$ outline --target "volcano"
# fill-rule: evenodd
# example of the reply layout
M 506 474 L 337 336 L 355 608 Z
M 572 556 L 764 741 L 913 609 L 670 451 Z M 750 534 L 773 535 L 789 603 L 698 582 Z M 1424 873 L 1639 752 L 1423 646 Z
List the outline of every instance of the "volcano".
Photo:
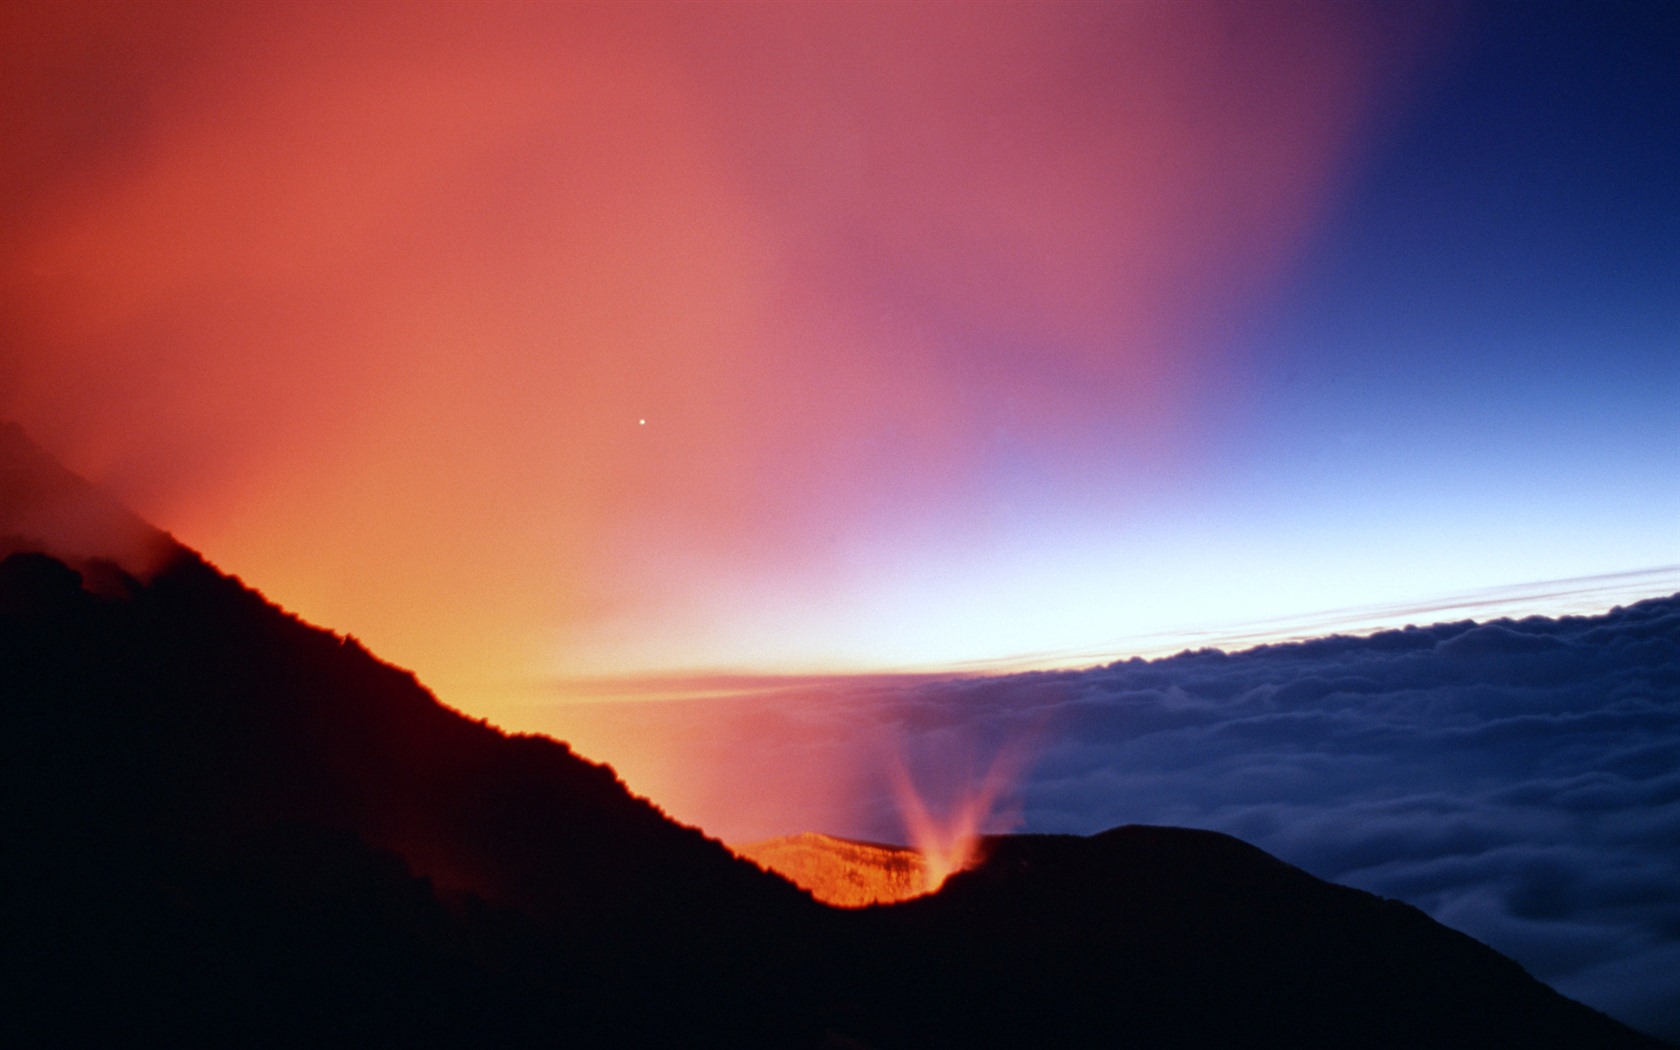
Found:
M 1365 1046 L 1648 1047 L 1662 1045 L 1544 987 L 1509 960 L 1398 902 L 1323 882 L 1233 838 L 1189 829 L 1126 827 L 1088 838 L 1023 835 L 987 839 L 980 862 L 931 893 L 893 904 L 837 909 L 631 794 L 610 770 L 547 738 L 508 734 L 442 706 L 410 673 L 383 663 L 353 640 L 303 623 L 101 497 L 10 430 L 0 430 L 1 521 L 16 533 L 0 544 L 0 687 L 11 857 L 4 903 L 11 1045 L 265 1045 L 929 1047 L 1028 1046 L 1324 1047 Z M 886 885 L 915 884 L 917 857 L 901 849 L 805 835 L 757 850 L 766 867 L 820 869 L 858 886 L 857 905 Z

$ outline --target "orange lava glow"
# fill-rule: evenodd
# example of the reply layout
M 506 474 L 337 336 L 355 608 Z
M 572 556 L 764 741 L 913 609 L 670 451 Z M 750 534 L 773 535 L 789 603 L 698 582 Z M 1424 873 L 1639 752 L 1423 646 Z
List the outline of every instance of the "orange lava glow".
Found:
M 907 847 L 860 842 L 809 832 L 730 847 L 735 853 L 785 877 L 826 904 L 850 908 L 899 902 L 938 892 L 950 877 L 980 862 L 981 835 L 994 812 L 1001 791 L 1013 780 L 1017 767 L 1006 750 L 978 783 L 943 814 L 936 814 L 922 793 L 917 790 L 901 760 L 889 764 L 892 785 L 911 844 Z
M 928 893 L 926 864 L 920 853 L 904 847 L 858 842 L 809 832 L 731 848 L 737 854 L 781 875 L 808 892 L 820 902 L 836 907 L 853 908 L 904 901 Z
M 894 792 L 911 844 L 922 857 L 925 865 L 921 893 L 932 893 L 940 889 L 949 877 L 971 866 L 979 860 L 978 850 L 984 825 L 992 816 L 1000 791 L 1008 785 L 1013 765 L 1002 754 L 977 785 L 966 792 L 944 814 L 935 814 L 901 762 L 890 763 Z

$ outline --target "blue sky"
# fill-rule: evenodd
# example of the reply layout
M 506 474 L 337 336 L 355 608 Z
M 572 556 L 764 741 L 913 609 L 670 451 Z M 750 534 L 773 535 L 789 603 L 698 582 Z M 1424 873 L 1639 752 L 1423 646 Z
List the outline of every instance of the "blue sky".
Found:
M 1531 549 L 1499 569 L 1559 576 L 1672 563 L 1680 542 L 1680 273 L 1680 76 L 1673 61 L 1680 23 L 1671 6 L 1635 5 L 1471 7 L 1463 34 L 1438 61 L 1433 77 L 1384 127 L 1340 208 L 1250 348 L 1269 413 L 1243 427 L 1256 468 L 1270 485 L 1306 487 L 1306 513 L 1345 500 L 1380 510 L 1383 523 L 1422 555 L 1451 555 L 1453 544 L 1475 544 L 1474 557 L 1501 563 L 1501 546 Z

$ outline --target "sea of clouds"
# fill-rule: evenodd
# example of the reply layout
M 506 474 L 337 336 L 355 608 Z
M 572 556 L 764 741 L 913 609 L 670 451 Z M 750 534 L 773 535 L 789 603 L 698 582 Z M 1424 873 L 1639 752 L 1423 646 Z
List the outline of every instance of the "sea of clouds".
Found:
M 670 734 L 729 774 L 742 799 L 780 797 L 771 779 L 891 751 L 939 807 L 991 770 L 1009 778 L 993 829 L 1084 834 L 1135 821 L 1231 832 L 1320 877 L 1406 901 L 1512 957 L 1557 989 L 1654 1034 L 1680 1040 L 1680 595 L 1619 607 L 1601 616 L 1459 622 L 1261 647 L 1237 653 L 1203 650 L 1082 670 L 955 678 L 905 676 L 771 683 L 769 688 L 696 700 L 611 705 L 624 730 Z M 882 778 L 864 776 L 852 790 L 849 814 L 825 831 L 902 842 L 899 806 Z

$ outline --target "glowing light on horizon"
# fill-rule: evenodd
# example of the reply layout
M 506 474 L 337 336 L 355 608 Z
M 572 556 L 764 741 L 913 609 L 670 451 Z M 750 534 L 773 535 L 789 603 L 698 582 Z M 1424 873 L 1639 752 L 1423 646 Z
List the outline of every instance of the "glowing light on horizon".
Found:
M 984 563 L 999 462 L 1059 472 L 1064 493 L 1117 457 L 1143 473 L 1190 455 L 1205 325 L 1277 280 L 1318 221 L 1385 75 L 1372 61 L 1373 25 L 1354 12 L 996 6 L 513 7 L 430 4 L 422 11 L 251 4 L 226 18 L 192 19 L 191 8 L 32 6 L 8 13 L 28 45 L 6 51 L 17 156 L 41 159 L 2 188 L 27 221 L 0 244 L 15 341 L 0 410 L 160 524 L 308 619 L 352 631 L 450 697 L 498 715 L 497 684 L 572 670 L 624 672 L 690 662 L 698 649 L 755 665 L 841 656 L 822 642 L 825 611 L 888 618 L 870 595 L 933 544 Z M 845 643 L 865 665 L 904 621 Z M 621 441 L 628 420 L 678 441 Z
M 911 846 L 923 858 L 921 893 L 936 893 L 950 877 L 978 863 L 982 832 L 993 818 L 1000 795 L 1017 777 L 1019 764 L 1011 759 L 1009 751 L 1001 751 L 984 774 L 976 782 L 942 786 L 956 793 L 956 802 L 941 812 L 934 812 L 925 794 L 918 789 L 900 756 L 888 763 L 888 773 Z
M 937 893 L 951 877 L 980 863 L 982 834 L 997 817 L 996 808 L 1000 795 L 1019 778 L 1018 749 L 1001 750 L 984 775 L 975 780 L 937 785 L 956 802 L 937 809 L 914 783 L 901 756 L 895 756 L 887 765 L 887 774 L 909 842 L 908 847 L 845 840 L 811 830 L 731 847 L 735 853 L 782 875 L 826 904 L 846 908 L 895 903 Z

